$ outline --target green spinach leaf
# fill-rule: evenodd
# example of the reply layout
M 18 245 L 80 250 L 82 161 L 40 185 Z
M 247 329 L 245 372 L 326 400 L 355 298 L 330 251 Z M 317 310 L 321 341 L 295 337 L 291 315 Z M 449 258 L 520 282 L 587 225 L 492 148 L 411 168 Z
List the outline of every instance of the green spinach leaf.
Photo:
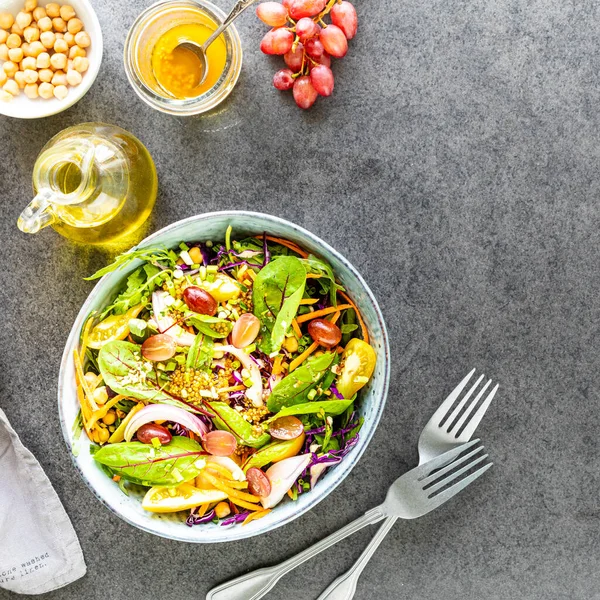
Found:
M 209 371 L 211 366 L 214 353 L 214 343 L 211 337 L 204 335 L 206 334 L 198 333 L 188 352 L 186 363 L 186 368 L 198 369 L 201 370 Z
M 234 324 L 229 320 L 207 315 L 192 313 L 188 313 L 186 316 L 186 321 L 197 329 L 201 333 L 212 338 L 223 338 L 230 334 Z M 216 324 L 219 326 L 217 330 Z
M 150 247 L 152 248 L 135 249 L 117 256 L 113 262 L 85 279 L 86 280 L 92 280 L 97 279 L 109 273 L 117 270 L 127 265 L 134 260 L 138 259 L 152 263 L 156 263 L 160 262 L 164 266 L 174 268 L 178 257 L 176 253 L 163 247 Z
M 253 298 L 254 314 L 261 320 L 261 339 L 258 346 L 264 353 L 269 354 L 279 351 L 283 342 L 285 334 L 297 312 L 304 292 L 306 277 L 306 272 L 300 259 L 290 256 L 281 256 L 274 259 L 258 272 L 253 287 Z
M 312 356 L 307 359 L 305 363 L 282 379 L 274 388 L 268 399 L 267 404 L 270 411 L 274 413 L 278 412 L 283 407 L 304 403 L 308 401 L 308 394 L 318 383 L 325 374 L 332 366 L 337 357 L 337 353 L 333 352 L 328 352 L 318 356 Z
M 142 485 L 151 486 L 158 485 L 168 487 L 176 486 L 195 477 L 206 464 L 203 458 L 206 454 L 200 444 L 186 437 L 175 436 L 169 444 L 156 448 L 151 445 L 138 442 L 125 442 L 105 445 L 93 455 L 94 460 L 107 467 L 114 473 L 129 481 Z
M 256 436 L 253 431 L 252 426 L 248 421 L 246 421 L 240 413 L 225 403 L 221 402 L 207 402 L 208 406 L 218 416 L 213 420 L 218 429 L 223 429 L 232 433 L 244 444 L 251 447 L 259 448 L 271 441 L 271 436 L 266 433 Z
M 302 261 L 307 274 L 317 274 L 322 276 L 317 281 L 321 286 L 324 291 L 330 293 L 330 301 L 333 306 L 337 306 L 337 291 L 345 291 L 344 287 L 336 282 L 335 275 L 331 266 L 324 261 L 312 255 L 302 260 Z
M 131 398 L 157 403 L 169 404 L 193 412 L 197 412 L 193 408 L 170 395 L 159 385 L 152 372 L 152 366 L 141 358 L 140 346 L 124 341 L 114 341 L 106 344 L 102 347 L 98 355 L 98 365 L 105 384 L 115 392 Z

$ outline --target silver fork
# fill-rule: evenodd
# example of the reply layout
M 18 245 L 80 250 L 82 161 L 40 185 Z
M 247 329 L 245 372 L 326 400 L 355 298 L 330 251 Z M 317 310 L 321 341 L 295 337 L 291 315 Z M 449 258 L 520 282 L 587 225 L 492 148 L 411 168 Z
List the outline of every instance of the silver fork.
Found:
M 432 459 L 453 448 L 470 440 L 499 388 L 497 383 L 476 410 L 476 408 L 492 382 L 490 378 L 464 411 L 466 405 L 473 395 L 484 378 L 483 373 L 453 409 L 454 404 L 475 372 L 474 368 L 456 387 L 436 411 L 424 428 L 418 441 L 419 465 L 425 464 Z M 351 600 L 355 593 L 358 580 L 363 570 L 374 553 L 396 521 L 397 516 L 388 516 L 369 544 L 351 568 L 332 582 L 317 600 Z
M 295 556 L 275 566 L 263 568 L 219 585 L 207 594 L 206 600 L 259 600 L 271 589 L 283 575 L 312 557 L 369 524 L 376 523 L 386 516 L 378 508 L 369 511 L 359 518 Z M 445 444 L 450 450 L 470 438 L 490 403 L 498 387 L 497 385 L 478 410 L 470 418 L 461 435 L 456 437 L 457 427 L 452 426 L 456 418 L 446 420 L 447 427 L 440 429 L 440 425 L 474 373 L 475 368 L 458 385 L 434 414 L 423 430 L 419 439 L 419 447 L 420 466 L 430 458 L 434 458 L 442 452 L 440 448 Z M 397 517 L 389 516 L 372 542 L 372 554 L 381 540 L 374 542 L 386 526 L 382 539 L 395 521 Z M 482 375 L 457 406 L 456 416 L 460 412 L 483 378 Z M 473 402 L 464 414 L 472 414 L 475 407 Z M 489 387 L 489 381 L 483 391 Z M 445 466 L 442 460 L 440 467 Z

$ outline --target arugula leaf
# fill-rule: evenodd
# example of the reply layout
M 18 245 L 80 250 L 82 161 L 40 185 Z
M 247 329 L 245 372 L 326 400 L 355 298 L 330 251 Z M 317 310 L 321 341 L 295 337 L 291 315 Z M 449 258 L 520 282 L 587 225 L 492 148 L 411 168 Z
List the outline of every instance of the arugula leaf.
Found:
M 322 413 L 332 416 L 337 416 L 343 413 L 353 401 L 352 399 L 344 400 L 333 400 L 308 402 L 284 407 L 268 420 L 268 422 L 281 417 L 293 415 L 315 414 Z
M 325 292 L 329 292 L 330 296 L 330 301 L 333 306 L 337 306 L 337 291 L 345 291 L 345 288 L 336 282 L 335 275 L 331 266 L 324 261 L 310 254 L 307 258 L 302 259 L 303 264 L 307 274 L 317 274 L 322 276 L 317 280 Z
M 306 277 L 306 272 L 300 259 L 290 256 L 280 256 L 274 259 L 258 272 L 253 285 L 253 298 L 254 314 L 261 320 L 261 339 L 258 345 L 264 353 L 269 354 L 279 351 L 283 342 L 285 334 L 297 312 L 304 292 Z
M 186 316 L 186 321 L 195 327 L 201 333 L 212 338 L 223 338 L 230 334 L 234 324 L 229 320 L 207 315 L 194 313 Z M 221 327 L 219 332 L 214 327 L 218 323 Z
M 97 279 L 109 273 L 117 270 L 125 266 L 131 262 L 137 259 L 150 262 L 156 262 L 167 263 L 162 266 L 174 267 L 178 258 L 176 253 L 163 247 L 151 247 L 153 248 L 135 249 L 117 256 L 113 262 L 85 279 L 87 281 Z
M 347 324 L 342 324 L 340 329 L 341 329 L 342 334 L 350 333 L 358 329 L 358 325 L 349 323 Z
M 242 443 L 250 447 L 259 448 L 265 445 L 271 440 L 271 436 L 267 433 L 257 436 L 253 433 L 252 425 L 247 421 L 243 417 L 240 413 L 225 403 L 221 402 L 207 402 L 208 406 L 218 416 L 212 419 L 218 429 L 229 431 L 235 435 Z
M 176 486 L 195 477 L 207 464 L 203 458 L 206 454 L 200 444 L 184 436 L 174 436 L 169 444 L 156 448 L 151 445 L 138 442 L 126 442 L 109 444 L 96 451 L 93 457 L 95 461 L 109 468 L 115 474 L 119 475 L 124 479 L 141 485 L 152 486 L 158 485 L 168 487 Z
M 188 352 L 186 363 L 186 368 L 191 369 L 210 370 L 211 365 L 214 352 L 214 342 L 211 338 L 199 332 Z
M 348 309 L 343 312 L 340 324 L 340 328 L 342 332 L 342 337 L 341 344 L 344 348 L 353 336 L 351 335 L 354 330 L 358 329 L 356 314 L 355 309 Z
M 151 380 L 152 366 L 141 358 L 140 346 L 124 341 L 113 341 L 104 345 L 98 353 L 98 365 L 105 384 L 118 394 L 131 398 L 172 405 L 191 412 L 197 412 L 188 405 L 175 398 L 162 389 L 156 380 Z
M 328 352 L 318 356 L 311 356 L 302 365 L 282 379 L 274 388 L 267 401 L 268 408 L 271 412 L 275 413 L 285 406 L 290 406 L 307 402 L 309 391 L 316 387 L 318 383 L 324 375 L 332 366 L 337 356 L 336 352 Z

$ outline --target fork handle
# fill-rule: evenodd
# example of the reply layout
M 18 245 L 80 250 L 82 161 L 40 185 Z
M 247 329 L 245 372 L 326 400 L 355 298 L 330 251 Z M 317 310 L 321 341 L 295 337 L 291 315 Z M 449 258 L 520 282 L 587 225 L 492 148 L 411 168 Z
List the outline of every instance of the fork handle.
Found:
M 280 564 L 270 567 L 263 568 L 224 583 L 212 589 L 206 596 L 206 600 L 258 600 L 271 590 L 282 576 L 314 556 L 364 527 L 382 520 L 386 515 L 382 505 L 368 511 L 362 516 L 310 547 Z
M 351 600 L 354 596 L 360 575 L 373 554 L 376 550 L 398 518 L 394 516 L 388 516 L 378 530 L 376 534 L 352 567 L 345 573 L 339 577 L 319 596 L 318 600 Z

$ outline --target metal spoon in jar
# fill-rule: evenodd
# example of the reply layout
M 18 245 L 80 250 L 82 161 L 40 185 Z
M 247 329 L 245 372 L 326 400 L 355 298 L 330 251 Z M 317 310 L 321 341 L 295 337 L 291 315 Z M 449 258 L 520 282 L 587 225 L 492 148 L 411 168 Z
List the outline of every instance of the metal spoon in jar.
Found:
M 207 49 L 221 34 L 236 18 L 252 4 L 257 0 L 238 0 L 223 22 L 203 44 L 201 45 L 191 41 L 185 41 L 179 44 L 175 49 L 184 49 L 193 53 L 199 60 L 201 68 L 201 74 L 198 86 L 203 83 L 208 73 L 208 69 L 206 53 Z

